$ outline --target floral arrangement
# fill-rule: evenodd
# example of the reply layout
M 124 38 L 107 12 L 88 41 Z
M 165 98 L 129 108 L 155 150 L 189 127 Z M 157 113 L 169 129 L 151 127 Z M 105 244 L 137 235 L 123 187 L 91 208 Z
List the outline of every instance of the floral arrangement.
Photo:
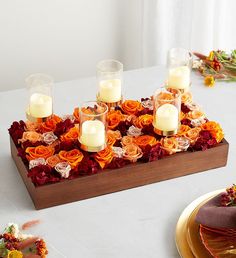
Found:
M 215 51 L 211 51 L 208 57 L 202 54 L 198 53 L 195 52 L 194 55 L 199 58 L 194 63 L 194 68 L 198 70 L 204 77 L 204 81 L 205 85 L 209 87 L 213 87 L 215 83 L 215 80 L 224 81 L 236 81 L 236 50 L 234 50 L 229 54 L 228 54 L 224 51 L 219 50 Z
M 236 185 L 234 185 L 232 186 L 227 188 L 225 192 L 221 195 L 221 206 L 225 207 L 236 206 Z
M 102 151 L 95 153 L 90 153 L 82 150 L 78 141 L 79 131 L 79 109 L 75 108 L 73 114 L 62 117 L 54 115 L 45 122 L 39 123 L 25 121 L 14 122 L 9 129 L 10 135 L 18 150 L 18 154 L 22 159 L 28 169 L 28 175 L 36 187 L 47 184 L 59 182 L 63 180 L 68 180 L 83 176 L 91 175 L 106 170 L 120 168 L 128 164 L 138 162 L 151 162 L 176 153 L 186 151 L 203 151 L 213 147 L 221 142 L 224 136 L 223 132 L 219 124 L 213 121 L 209 121 L 206 117 L 204 113 L 197 104 L 193 102 L 191 93 L 182 94 L 181 116 L 181 124 L 178 134 L 172 137 L 164 137 L 156 134 L 153 125 L 153 102 L 151 98 L 144 98 L 140 101 L 132 100 L 126 100 L 114 110 L 109 111 L 107 117 L 107 123 L 108 127 L 107 136 L 107 147 Z
M 31 235 L 25 234 L 22 233 L 19 229 L 18 225 L 13 223 L 9 223 L 2 234 L 0 236 L 0 257 L 5 258 L 46 258 L 46 257 L 48 253 L 45 241 L 42 239 Z M 24 229 L 23 225 L 21 229 Z

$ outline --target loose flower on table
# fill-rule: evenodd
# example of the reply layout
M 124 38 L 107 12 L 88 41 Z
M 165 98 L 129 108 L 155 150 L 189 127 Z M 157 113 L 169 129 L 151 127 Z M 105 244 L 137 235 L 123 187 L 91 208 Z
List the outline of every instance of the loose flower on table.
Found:
M 198 59 L 194 61 L 194 63 L 193 68 L 199 72 L 204 78 L 204 84 L 208 87 L 212 87 L 214 86 L 216 81 L 221 81 L 232 82 L 236 81 L 236 50 L 234 50 L 230 53 L 225 53 L 227 52 L 220 50 L 216 50 L 218 51 L 211 51 L 208 56 L 195 52 L 194 53 L 194 54 Z
M 29 225 L 33 226 L 39 222 L 35 220 L 35 221 L 25 223 L 21 228 L 23 230 L 21 231 L 18 225 L 13 223 L 8 223 L 7 227 L 5 229 L 1 235 L 0 233 L 0 257 L 5 258 L 24 258 L 29 257 L 46 258 L 48 253 L 46 242 L 41 238 L 32 235 L 26 234 L 23 231 L 29 227 Z

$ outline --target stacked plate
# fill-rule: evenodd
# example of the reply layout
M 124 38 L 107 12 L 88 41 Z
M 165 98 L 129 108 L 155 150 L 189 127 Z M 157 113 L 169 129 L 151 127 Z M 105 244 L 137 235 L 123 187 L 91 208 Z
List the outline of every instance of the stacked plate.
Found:
M 236 258 L 236 230 L 231 230 L 211 228 L 200 225 L 195 220 L 197 214 L 199 209 L 207 202 L 212 198 L 221 193 L 225 191 L 225 189 L 221 189 L 204 195 L 200 197 L 194 201 L 189 205 L 186 208 L 182 213 L 178 221 L 176 228 L 176 245 L 180 255 L 183 258 L 213 258 L 211 257 L 220 258 Z

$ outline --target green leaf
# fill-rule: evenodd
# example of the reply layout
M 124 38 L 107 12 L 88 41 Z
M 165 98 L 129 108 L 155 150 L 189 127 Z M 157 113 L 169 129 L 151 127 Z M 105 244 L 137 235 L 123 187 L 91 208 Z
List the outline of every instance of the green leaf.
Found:
M 232 51 L 231 56 L 233 59 L 236 59 L 236 49 Z
M 5 257 L 8 253 L 8 251 L 6 247 L 5 248 L 5 244 L 6 243 L 2 242 L 0 244 L 0 257 Z

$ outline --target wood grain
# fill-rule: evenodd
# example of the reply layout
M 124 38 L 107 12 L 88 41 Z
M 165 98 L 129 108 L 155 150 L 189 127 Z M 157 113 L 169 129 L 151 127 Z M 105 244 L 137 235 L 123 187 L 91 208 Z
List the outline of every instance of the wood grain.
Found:
M 41 209 L 63 204 L 102 195 L 123 190 L 145 185 L 169 179 L 204 171 L 220 167 L 226 166 L 227 162 L 229 144 L 226 140 L 214 147 L 205 151 L 179 153 L 171 156 L 165 157 L 163 159 L 148 163 L 139 163 L 131 164 L 119 169 L 109 170 L 94 175 L 82 177 L 53 184 L 37 187 L 34 186 L 30 178 L 27 177 L 27 169 L 19 156 L 17 156 L 17 150 L 15 145 L 11 138 L 10 139 L 11 153 L 19 172 L 33 201 L 36 209 Z

